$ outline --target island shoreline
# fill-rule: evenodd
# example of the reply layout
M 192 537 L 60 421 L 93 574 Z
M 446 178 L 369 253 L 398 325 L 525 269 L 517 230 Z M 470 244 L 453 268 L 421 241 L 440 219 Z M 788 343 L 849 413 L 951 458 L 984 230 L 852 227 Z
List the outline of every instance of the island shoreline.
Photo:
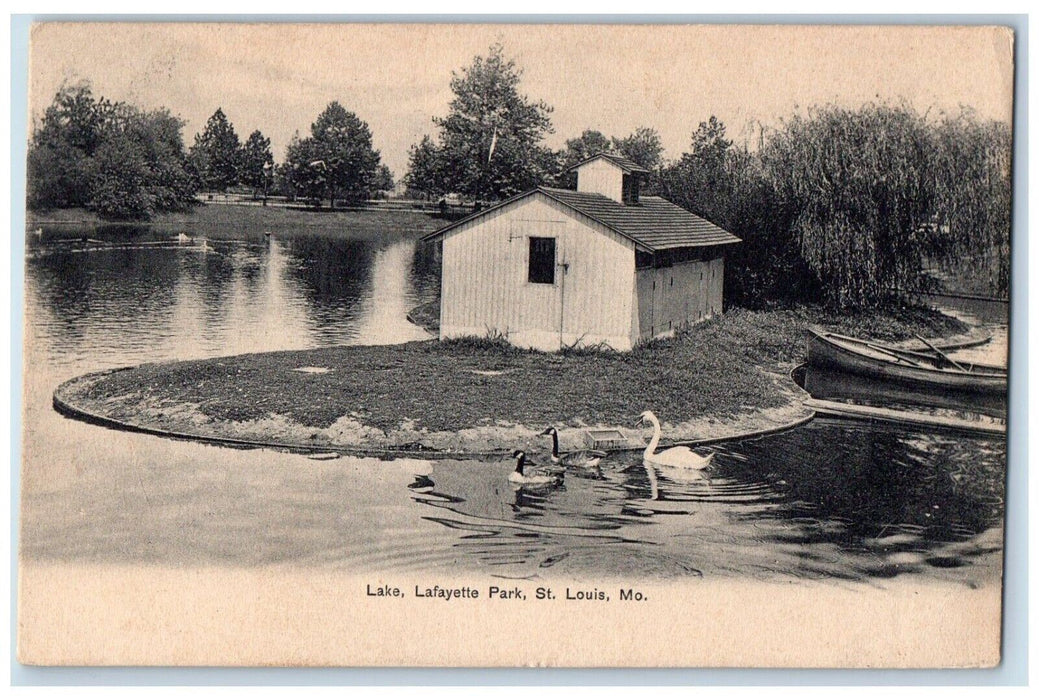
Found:
M 644 445 L 642 434 L 616 421 L 617 410 L 604 411 L 614 419 L 560 421 L 559 416 L 539 413 L 538 397 L 519 396 L 510 407 L 497 405 L 494 382 L 541 382 L 546 371 L 578 384 L 590 370 L 606 375 L 601 392 L 625 391 L 631 377 L 609 375 L 620 367 L 640 367 L 620 354 L 609 354 L 605 372 L 596 363 L 605 362 L 596 351 L 577 351 L 576 356 L 526 352 L 490 341 L 473 339 L 457 344 L 433 340 L 397 346 L 347 346 L 235 356 L 109 369 L 75 377 L 58 386 L 53 393 L 53 408 L 67 417 L 114 429 L 244 449 L 265 448 L 312 454 L 328 453 L 376 458 L 469 459 L 502 459 L 515 447 L 534 453 L 547 451 L 547 443 L 536 436 L 547 424 L 557 424 L 565 450 L 588 446 L 587 430 L 618 430 L 626 439 L 609 451 L 634 453 Z M 693 408 L 666 416 L 664 445 L 697 446 L 758 437 L 795 428 L 811 420 L 816 414 L 802 403 L 809 396 L 791 377 L 800 352 L 776 345 L 762 351 L 770 357 L 755 364 L 745 392 L 714 410 Z M 389 381 L 381 387 L 370 384 L 383 367 L 372 368 L 372 358 L 406 374 L 435 374 L 446 364 L 456 376 L 436 380 L 457 383 L 472 372 L 472 385 L 438 397 L 450 408 L 469 402 L 470 422 L 450 424 L 457 416 L 421 416 L 421 401 L 418 420 L 402 419 L 400 425 L 387 424 L 384 414 L 370 419 L 353 411 L 342 397 L 320 420 L 306 420 L 281 410 L 264 411 L 273 395 L 295 392 L 289 404 L 310 407 L 322 393 L 298 378 L 316 353 L 324 353 L 330 372 L 343 375 L 327 394 L 355 392 L 367 404 L 370 399 L 391 406 L 409 402 L 414 416 L 416 397 Z M 682 361 L 690 343 L 744 342 L 746 326 L 765 333 L 777 321 L 765 313 L 740 311 L 687 330 L 681 337 L 658 342 L 648 358 Z M 907 326 L 929 325 L 947 338 L 962 338 L 970 329 L 944 315 L 932 311 L 925 324 L 913 316 Z M 706 393 L 727 383 L 722 365 L 689 370 Z M 190 379 L 205 375 L 206 386 L 186 386 L 179 395 L 167 377 L 182 373 Z M 259 388 L 239 400 L 228 394 L 251 382 Z M 471 357 L 473 365 L 499 368 L 486 371 L 457 366 L 457 357 Z M 664 400 L 673 399 L 674 389 L 663 388 Z M 484 409 L 485 419 L 471 420 Z M 682 367 L 674 373 L 682 381 Z M 649 409 L 657 405 L 646 398 Z

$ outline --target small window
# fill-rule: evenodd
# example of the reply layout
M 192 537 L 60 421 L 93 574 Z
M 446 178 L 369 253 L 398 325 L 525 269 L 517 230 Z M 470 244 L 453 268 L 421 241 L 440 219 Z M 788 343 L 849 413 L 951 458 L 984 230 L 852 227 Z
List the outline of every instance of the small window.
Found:
M 528 280 L 532 283 L 554 284 L 556 238 L 530 237 L 530 244 Z
M 622 174 L 622 202 L 626 205 L 632 205 L 639 203 L 639 185 L 638 176 L 631 174 Z

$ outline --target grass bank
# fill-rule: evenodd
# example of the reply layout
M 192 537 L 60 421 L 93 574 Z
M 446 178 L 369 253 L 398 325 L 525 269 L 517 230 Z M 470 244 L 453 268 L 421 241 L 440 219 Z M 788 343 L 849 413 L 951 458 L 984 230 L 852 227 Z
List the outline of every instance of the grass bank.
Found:
M 88 376 L 59 387 L 59 398 L 90 413 L 144 427 L 198 435 L 328 446 L 487 451 L 540 445 L 534 434 L 549 424 L 572 429 L 588 426 L 631 426 L 634 418 L 646 408 L 658 413 L 674 439 L 703 439 L 774 427 L 806 415 L 787 373 L 804 358 L 806 326 L 817 322 L 843 331 L 897 342 L 918 333 L 928 337 L 950 336 L 968 330 L 961 322 L 933 311 L 909 308 L 886 314 L 834 315 L 815 307 L 792 310 L 755 312 L 737 309 L 669 339 L 652 342 L 627 353 L 580 350 L 551 354 L 517 349 L 502 343 L 480 339 L 418 342 L 392 346 L 347 346 L 146 365 L 101 376 Z M 577 438 L 576 429 L 564 435 L 564 443 Z
M 150 221 L 118 222 L 101 220 L 95 213 L 82 209 L 68 209 L 27 212 L 27 224 L 29 228 L 66 225 L 121 226 L 212 230 L 247 231 L 317 229 L 332 229 L 363 233 L 374 229 L 388 231 L 404 230 L 425 233 L 445 225 L 445 220 L 427 213 L 402 210 L 367 209 L 363 210 L 310 210 L 269 207 L 222 205 L 199 205 L 181 212 L 168 212 L 157 215 Z

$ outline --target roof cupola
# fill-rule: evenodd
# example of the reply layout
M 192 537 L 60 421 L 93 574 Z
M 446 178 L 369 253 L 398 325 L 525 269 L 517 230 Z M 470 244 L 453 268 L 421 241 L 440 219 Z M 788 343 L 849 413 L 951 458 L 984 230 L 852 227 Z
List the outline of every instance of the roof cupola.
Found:
M 619 155 L 601 152 L 567 169 L 567 172 L 575 171 L 577 176 L 577 191 L 600 194 L 625 205 L 638 205 L 641 185 L 650 172 L 631 160 Z

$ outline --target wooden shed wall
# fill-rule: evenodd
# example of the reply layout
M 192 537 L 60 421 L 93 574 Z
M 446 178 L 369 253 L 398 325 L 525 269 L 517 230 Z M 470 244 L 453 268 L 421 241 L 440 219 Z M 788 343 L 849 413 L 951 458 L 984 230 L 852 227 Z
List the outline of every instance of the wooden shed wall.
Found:
M 443 244 L 441 308 L 441 338 L 492 333 L 506 334 L 512 343 L 551 351 L 576 342 L 587 345 L 604 342 L 619 350 L 630 349 L 636 336 L 633 329 L 634 279 L 634 243 L 573 212 L 542 194 L 535 194 L 448 233 Z M 533 236 L 556 237 L 556 268 L 554 285 L 528 282 L 529 237 Z M 562 262 L 570 266 L 564 273 Z
M 686 262 L 666 267 L 637 269 L 636 276 L 639 338 L 646 339 L 670 333 L 678 329 L 722 313 L 722 297 L 724 266 L 724 258 L 720 256 L 709 260 Z

